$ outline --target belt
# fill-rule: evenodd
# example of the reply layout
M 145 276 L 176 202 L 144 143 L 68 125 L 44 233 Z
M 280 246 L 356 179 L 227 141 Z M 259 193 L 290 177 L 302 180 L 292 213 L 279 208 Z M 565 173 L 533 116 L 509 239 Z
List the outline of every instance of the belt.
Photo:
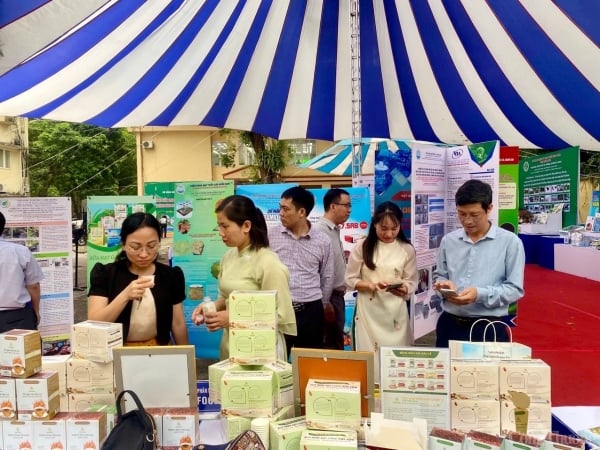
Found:
M 320 303 L 322 299 L 317 300 L 304 302 L 292 302 L 293 309 L 297 312 L 301 311 L 318 302 Z
M 5 309 L 0 309 L 0 313 L 4 313 L 18 311 L 25 310 L 26 308 L 27 307 L 23 307 L 19 308 L 15 308 Z
M 341 295 L 341 296 L 345 295 L 346 291 L 346 289 L 344 288 L 340 288 L 336 289 L 333 289 L 332 293 L 334 294 Z
M 452 314 L 448 312 L 445 312 L 448 318 L 453 321 L 456 325 L 465 327 L 469 326 L 470 327 L 477 321 L 482 319 L 487 320 L 491 322 L 496 321 L 506 322 L 507 316 L 459 316 Z

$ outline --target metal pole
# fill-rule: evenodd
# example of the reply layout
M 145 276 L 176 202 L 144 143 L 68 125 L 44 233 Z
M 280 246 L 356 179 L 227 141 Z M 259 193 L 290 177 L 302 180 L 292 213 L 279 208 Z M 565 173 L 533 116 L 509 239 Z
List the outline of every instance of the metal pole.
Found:
M 352 95 L 351 99 L 352 107 L 352 177 L 354 178 L 362 174 L 362 153 L 361 149 L 362 143 L 362 125 L 361 102 L 361 81 L 360 58 L 360 29 L 359 0 L 350 0 L 351 63 L 351 83 Z

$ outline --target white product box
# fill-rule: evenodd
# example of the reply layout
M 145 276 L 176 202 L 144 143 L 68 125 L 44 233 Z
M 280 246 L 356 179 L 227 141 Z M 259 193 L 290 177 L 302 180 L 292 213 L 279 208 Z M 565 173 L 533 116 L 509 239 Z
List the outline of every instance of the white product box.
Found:
M 33 450 L 34 435 L 33 422 L 31 421 L 2 421 L 3 450 Z
M 42 356 L 42 370 L 51 371 L 57 371 L 59 378 L 59 390 L 62 394 L 67 392 L 67 363 L 72 357 L 72 355 L 60 355 Z
M 75 394 L 69 394 L 69 401 L 68 403 L 70 412 L 83 412 L 88 410 L 91 406 L 96 404 L 109 405 L 115 405 L 115 394 L 99 394 L 77 393 Z
M 255 371 L 231 371 L 224 374 L 221 381 L 221 411 L 225 414 L 239 415 L 249 417 L 268 417 L 273 414 L 274 406 L 274 399 L 276 392 L 275 387 L 274 374 L 270 371 L 259 370 Z
M 71 340 L 73 355 L 77 357 L 99 362 L 109 362 L 113 360 L 112 349 L 123 344 L 122 328 L 122 324 L 116 323 L 92 321 L 88 320 L 73 325 Z
M 265 327 L 270 328 L 276 325 L 277 319 L 277 291 L 272 290 L 270 291 L 233 291 L 230 295 L 228 301 L 228 306 L 230 327 L 235 328 L 254 328 Z
M 465 437 L 465 434 L 461 432 L 449 430 L 434 427 L 430 432 L 428 439 L 428 450 L 462 450 Z
M 270 450 L 283 450 L 300 449 L 300 441 L 302 432 L 307 429 L 306 421 L 304 416 L 283 420 L 270 422 L 269 442 L 270 440 Z
M 551 409 L 551 405 L 546 403 L 531 403 L 528 409 L 528 423 L 527 434 L 533 435 L 538 437 L 542 437 L 552 430 Z M 509 431 L 517 431 L 516 428 L 514 414 L 514 406 L 511 400 L 503 400 L 501 403 L 501 432 L 504 434 Z
M 249 370 L 251 366 L 244 366 L 226 359 L 228 360 L 223 360 L 208 366 L 209 392 L 209 399 L 218 404 L 220 401 L 220 391 L 222 375 L 231 370 Z
M 243 329 L 229 328 L 229 356 L 231 361 L 246 365 L 257 365 L 271 363 L 277 361 L 277 348 L 276 350 L 277 339 L 275 327 L 267 329 Z
M 503 447 L 503 438 L 499 436 L 497 432 L 493 433 L 481 430 L 474 430 L 469 431 L 464 443 L 464 450 L 479 450 L 483 449 L 490 450 L 501 450 Z
M 67 446 L 66 450 L 89 450 L 99 449 L 101 444 L 106 437 L 106 414 L 99 412 L 79 412 L 77 413 L 71 413 L 66 420 Z
M 476 430 L 487 433 L 496 434 L 500 433 L 500 402 L 496 400 L 463 400 L 453 399 L 451 402 L 451 428 L 459 431 L 468 432 L 472 430 Z
M 145 409 L 153 418 L 156 428 L 156 436 L 158 448 L 161 449 L 163 440 L 163 417 L 168 408 L 154 407 L 150 407 Z M 108 427 L 111 429 L 113 427 Z M 116 407 L 115 412 L 116 414 Z M 114 428 L 114 421 L 113 426 Z
M 530 398 L 531 402 L 536 403 L 551 403 L 551 375 L 550 366 L 540 359 L 534 359 L 526 361 L 501 361 L 499 368 L 499 387 L 501 400 L 510 399 L 509 391 L 516 391 L 526 393 Z
M 468 359 L 452 359 L 450 363 L 450 388 L 451 398 L 456 399 L 460 399 L 499 400 L 499 361 Z
M 305 409 L 307 428 L 315 430 L 326 430 L 359 431 L 361 424 L 361 401 L 360 382 L 349 381 L 309 379 L 305 392 Z
M 508 360 L 526 360 L 531 359 L 532 352 L 530 347 L 522 344 L 513 342 L 511 343 L 497 342 L 499 343 L 462 341 L 450 340 L 449 345 L 450 354 L 451 358 L 472 359 L 485 359 Z
M 60 406 L 59 387 L 58 373 L 53 371 L 42 371 L 26 379 L 16 379 L 16 391 L 18 415 L 21 420 L 45 420 L 52 419 L 59 411 Z
M 199 424 L 198 411 L 192 408 L 167 408 L 163 416 L 162 431 L 162 450 L 190 450 L 198 442 L 199 428 Z
M 73 393 L 100 393 L 111 394 L 115 393 L 114 382 L 113 362 L 103 363 L 95 362 L 90 360 L 78 358 L 71 358 L 67 364 L 67 380 L 68 392 Z
M 33 450 L 42 450 L 65 449 L 67 448 L 67 444 L 66 425 L 65 420 L 69 413 L 60 413 L 51 420 L 37 421 L 33 422 L 33 429 L 35 438 Z
M 16 381 L 14 378 L 6 377 L 0 377 L 0 418 L 3 420 L 14 420 L 17 418 L 16 397 Z
M 31 330 L 14 329 L 0 334 L 0 375 L 16 378 L 26 378 L 40 371 L 41 369 L 41 337 L 39 331 Z
M 332 431 L 310 430 L 305 430 L 301 433 L 300 448 L 304 450 L 341 450 L 358 449 L 357 435 L 356 431 Z

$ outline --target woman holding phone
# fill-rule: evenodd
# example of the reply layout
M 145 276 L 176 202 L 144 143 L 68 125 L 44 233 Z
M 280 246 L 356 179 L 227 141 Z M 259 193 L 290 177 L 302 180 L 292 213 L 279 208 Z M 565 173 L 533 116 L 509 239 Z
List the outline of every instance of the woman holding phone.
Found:
M 347 287 L 358 292 L 354 322 L 355 349 L 375 352 L 375 379 L 379 381 L 379 350 L 381 346 L 411 346 L 413 341 L 410 327 L 406 302 L 415 290 L 417 283 L 416 254 L 414 248 L 401 229 L 402 213 L 398 206 L 391 202 L 385 202 L 378 206 L 372 218 L 367 237 L 355 245 L 349 257 L 345 279 Z

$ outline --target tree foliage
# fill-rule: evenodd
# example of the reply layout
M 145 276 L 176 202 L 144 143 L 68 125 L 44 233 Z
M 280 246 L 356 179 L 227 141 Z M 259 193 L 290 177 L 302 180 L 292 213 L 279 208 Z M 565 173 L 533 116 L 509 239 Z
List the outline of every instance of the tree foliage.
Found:
M 250 179 L 255 183 L 272 183 L 280 181 L 280 173 L 284 169 L 291 158 L 290 150 L 287 144 L 283 141 L 279 141 L 254 132 L 223 129 L 220 133 L 228 138 L 229 144 L 228 151 L 222 157 L 222 162 L 227 167 L 233 166 L 233 157 L 236 146 L 230 141 L 235 138 L 241 143 L 250 147 L 254 150 L 255 156 L 255 163 L 250 165 Z
M 71 196 L 73 212 L 76 216 L 81 209 L 81 201 L 90 195 L 124 195 L 137 194 L 135 136 L 124 129 L 107 129 L 88 125 L 44 120 L 32 120 L 29 124 L 29 158 L 28 162 L 31 196 Z

